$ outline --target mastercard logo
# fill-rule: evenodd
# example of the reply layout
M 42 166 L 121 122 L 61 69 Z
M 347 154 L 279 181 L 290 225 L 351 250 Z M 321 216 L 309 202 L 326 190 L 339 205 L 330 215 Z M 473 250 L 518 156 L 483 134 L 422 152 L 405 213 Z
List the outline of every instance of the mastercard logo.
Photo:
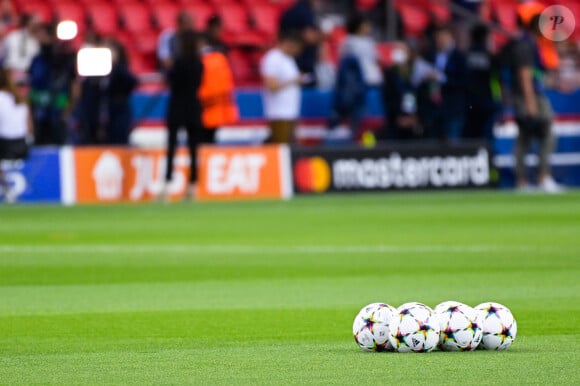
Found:
M 294 164 L 294 178 L 297 189 L 302 192 L 309 193 L 321 193 L 327 191 L 330 186 L 331 180 L 331 172 L 327 161 L 320 157 L 313 157 L 309 158 L 301 158 Z

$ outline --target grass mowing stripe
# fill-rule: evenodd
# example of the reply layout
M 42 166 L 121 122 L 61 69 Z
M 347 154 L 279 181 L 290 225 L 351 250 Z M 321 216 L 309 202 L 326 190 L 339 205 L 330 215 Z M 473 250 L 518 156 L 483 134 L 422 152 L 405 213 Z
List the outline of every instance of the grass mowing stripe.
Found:
M 101 254 L 132 253 L 213 253 L 236 254 L 253 254 L 257 253 L 280 254 L 344 254 L 361 253 L 365 254 L 388 253 L 462 253 L 507 252 L 519 252 L 542 253 L 558 251 L 558 247 L 534 247 L 522 245 L 517 246 L 467 245 L 463 246 L 443 245 L 374 245 L 370 246 L 358 245 L 343 245 L 339 246 L 323 245 L 295 245 L 275 247 L 271 246 L 247 245 L 140 245 L 136 246 L 120 245 L 31 245 L 27 246 L 13 245 L 1 245 L 0 253 L 97 253 Z

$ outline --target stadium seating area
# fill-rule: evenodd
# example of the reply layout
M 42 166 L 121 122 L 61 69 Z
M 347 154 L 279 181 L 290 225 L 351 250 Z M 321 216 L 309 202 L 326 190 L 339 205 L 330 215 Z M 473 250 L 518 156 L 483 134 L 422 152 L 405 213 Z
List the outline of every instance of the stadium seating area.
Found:
M 114 36 L 126 46 L 130 54 L 133 69 L 139 73 L 154 72 L 156 68 L 155 49 L 158 37 L 162 30 L 174 27 L 177 13 L 184 9 L 193 17 L 196 28 L 203 29 L 211 15 L 220 15 L 224 23 L 224 40 L 232 49 L 232 58 L 236 63 L 236 77 L 243 83 L 252 80 L 252 71 L 250 67 L 254 62 L 255 56 L 249 48 L 261 49 L 271 44 L 276 36 L 279 15 L 293 0 L 169 0 L 12 0 L 17 13 L 34 13 L 44 22 L 55 20 L 73 20 L 78 23 L 81 40 L 84 32 L 91 29 L 105 36 Z
M 225 28 L 224 40 L 231 48 L 231 57 L 237 83 L 243 85 L 252 84 L 257 81 L 257 62 L 264 49 L 273 43 L 277 31 L 279 15 L 295 0 L 12 0 L 17 12 L 35 13 L 44 21 L 69 19 L 77 22 L 81 35 L 90 28 L 105 36 L 114 36 L 126 46 L 130 55 L 132 69 L 141 74 L 157 71 L 155 52 L 158 36 L 162 30 L 173 27 L 177 13 L 181 10 L 189 10 L 197 29 L 203 29 L 211 16 L 215 14 L 222 16 Z M 402 19 L 405 35 L 418 38 L 432 20 L 443 24 L 452 18 L 448 3 L 452 0 L 395 0 L 395 6 Z M 482 11 L 482 17 L 486 20 L 495 21 L 508 31 L 516 29 L 516 12 L 517 0 L 488 0 L 488 5 Z M 327 35 L 326 42 L 330 61 L 335 59 L 341 41 L 345 35 L 344 29 L 339 27 Z M 374 10 L 381 0 L 357 0 L 357 7 L 364 11 Z M 385 62 L 390 62 L 390 44 L 381 44 L 379 50 Z M 566 0 L 565 4 L 576 14 L 580 15 L 580 0 Z M 576 28 L 576 38 L 580 40 L 580 28 Z M 563 2 L 555 0 L 546 0 L 546 4 Z

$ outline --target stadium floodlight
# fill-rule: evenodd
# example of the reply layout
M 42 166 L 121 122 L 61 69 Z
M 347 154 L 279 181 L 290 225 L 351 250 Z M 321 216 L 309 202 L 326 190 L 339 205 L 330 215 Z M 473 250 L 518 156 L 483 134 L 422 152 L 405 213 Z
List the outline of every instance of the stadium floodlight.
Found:
M 77 37 L 78 33 L 78 27 L 76 22 L 70 20 L 66 20 L 61 22 L 57 26 L 57 37 L 59 40 L 68 41 L 73 40 Z
M 109 75 L 112 69 L 112 51 L 108 48 L 81 48 L 77 55 L 77 71 L 80 76 L 105 76 Z

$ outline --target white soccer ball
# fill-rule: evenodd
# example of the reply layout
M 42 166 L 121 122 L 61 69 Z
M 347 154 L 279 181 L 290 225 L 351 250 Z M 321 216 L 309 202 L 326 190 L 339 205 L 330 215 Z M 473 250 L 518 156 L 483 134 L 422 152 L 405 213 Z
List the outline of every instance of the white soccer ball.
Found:
M 421 303 L 412 302 L 404 304 L 398 308 L 399 314 L 389 323 L 389 340 L 392 346 L 399 352 L 428 352 L 433 350 L 437 345 L 439 341 L 440 330 L 439 323 L 433 310 L 427 306 Z
M 517 324 L 510 310 L 501 304 L 492 302 L 486 302 L 475 307 L 476 311 L 480 312 L 482 320 L 483 337 L 479 347 L 489 350 L 505 350 L 509 348 L 515 339 L 517 334 Z
M 353 334 L 356 342 L 364 351 L 392 351 L 393 347 L 388 343 L 389 331 L 388 327 L 390 322 L 397 314 L 397 309 L 385 303 L 372 303 L 362 308 L 355 318 L 353 324 Z
M 481 325 L 482 323 L 481 314 L 471 307 L 462 303 L 453 301 L 440 303 L 434 310 L 439 322 L 440 330 L 439 348 L 444 351 L 472 351 L 480 344 L 483 334 Z

